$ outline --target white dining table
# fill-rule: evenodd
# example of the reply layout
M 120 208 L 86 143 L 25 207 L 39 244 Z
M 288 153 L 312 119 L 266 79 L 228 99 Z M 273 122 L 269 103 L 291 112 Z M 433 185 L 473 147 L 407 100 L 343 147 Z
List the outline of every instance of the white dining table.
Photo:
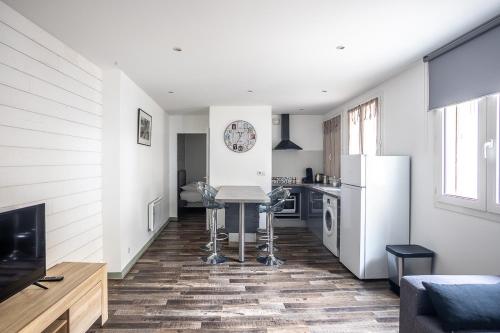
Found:
M 239 203 L 239 261 L 244 263 L 245 247 L 245 203 L 268 203 L 270 200 L 266 193 L 258 186 L 220 186 L 217 194 L 215 198 L 218 201 L 226 203 Z

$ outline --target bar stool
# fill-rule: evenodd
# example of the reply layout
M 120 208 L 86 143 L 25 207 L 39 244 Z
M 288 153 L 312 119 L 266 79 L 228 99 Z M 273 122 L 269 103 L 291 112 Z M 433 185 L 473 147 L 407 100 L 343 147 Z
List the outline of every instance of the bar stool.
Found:
M 212 186 L 204 182 L 201 182 L 201 181 L 196 183 L 198 188 L 202 188 L 208 191 L 213 198 L 215 198 L 215 197 L 218 192 L 218 190 Z M 200 246 L 200 249 L 207 252 L 212 250 L 212 243 L 213 245 L 212 236 L 212 230 L 211 232 L 212 227 L 210 222 L 209 221 L 208 231 L 210 239 L 207 243 L 207 244 Z M 217 233 L 219 240 L 224 240 L 228 238 L 230 236 L 226 233 L 225 228 L 217 228 Z M 211 214 L 211 212 L 208 213 Z
M 290 196 L 290 192 L 288 190 L 284 190 L 278 195 L 277 202 L 271 205 L 259 205 L 259 212 L 266 212 L 266 220 L 268 233 L 266 237 L 267 241 L 267 255 L 257 257 L 257 261 L 267 266 L 279 266 L 283 264 L 285 260 L 279 258 L 274 255 L 274 242 L 275 238 L 274 233 L 273 222 L 274 214 L 282 210 L 286 199 Z
M 263 240 L 266 242 L 265 243 L 257 245 L 256 247 L 258 250 L 267 252 L 269 244 L 268 240 L 269 230 L 270 225 L 269 227 L 268 219 L 266 217 L 266 228 L 258 228 L 257 231 L 258 234 L 262 234 L 266 235 L 264 236 L 259 237 L 259 240 Z M 282 186 L 279 186 L 267 194 L 267 195 L 270 199 L 269 203 L 263 204 L 266 206 L 270 206 L 276 203 L 277 201 L 283 193 L 284 190 Z M 274 251 L 279 251 L 278 247 L 274 246 Z M 279 238 L 275 235 L 273 240 L 275 240 Z M 259 209 L 259 213 L 264 212 L 266 211 L 260 211 Z
M 223 237 L 219 237 L 217 227 L 217 210 L 225 208 L 225 204 L 215 201 L 215 193 L 208 188 L 202 184 L 198 184 L 197 188 L 201 195 L 203 201 L 204 207 L 210 210 L 209 222 L 210 242 L 206 246 L 211 253 L 207 256 L 205 256 L 201 259 L 206 263 L 211 264 L 216 264 L 225 262 L 227 258 L 219 253 L 220 248 L 217 242 L 222 240 L 227 239 L 227 236 Z

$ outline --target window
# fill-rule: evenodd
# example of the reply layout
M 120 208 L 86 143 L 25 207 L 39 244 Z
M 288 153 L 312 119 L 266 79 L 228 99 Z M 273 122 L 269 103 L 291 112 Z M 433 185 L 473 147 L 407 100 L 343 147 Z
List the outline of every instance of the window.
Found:
M 478 162 L 476 157 L 478 154 L 478 137 L 479 133 L 478 124 L 478 105 L 477 101 L 474 101 L 444 108 L 444 141 L 443 146 L 444 154 L 444 194 L 449 195 L 472 199 L 478 199 Z
M 454 205 L 466 209 L 473 209 L 487 214 L 500 213 L 500 190 L 499 151 L 497 143 L 499 138 L 499 95 L 493 95 L 455 105 L 448 106 L 440 110 L 440 123 L 438 127 L 438 156 L 439 161 L 437 199 L 441 203 Z
M 358 154 L 375 155 L 379 154 L 379 139 L 379 107 L 378 98 L 375 98 L 366 103 L 357 106 L 347 112 L 348 126 L 348 154 L 353 155 Z

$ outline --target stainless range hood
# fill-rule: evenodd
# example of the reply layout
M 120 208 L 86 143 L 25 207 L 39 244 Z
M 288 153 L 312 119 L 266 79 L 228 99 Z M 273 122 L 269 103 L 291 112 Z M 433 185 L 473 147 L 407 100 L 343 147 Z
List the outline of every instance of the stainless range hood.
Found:
M 289 125 L 289 114 L 282 114 L 281 117 L 281 140 L 278 144 L 274 149 L 275 150 L 302 150 L 302 148 L 290 140 Z

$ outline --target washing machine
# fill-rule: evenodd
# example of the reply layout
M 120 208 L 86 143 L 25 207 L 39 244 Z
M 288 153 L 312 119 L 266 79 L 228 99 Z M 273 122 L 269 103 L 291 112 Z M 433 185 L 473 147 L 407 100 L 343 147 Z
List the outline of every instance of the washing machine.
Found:
M 340 247 L 340 241 L 339 234 L 340 228 L 339 209 L 338 200 L 336 197 L 324 194 L 323 197 L 323 242 L 324 246 L 328 248 L 335 256 L 339 257 Z

